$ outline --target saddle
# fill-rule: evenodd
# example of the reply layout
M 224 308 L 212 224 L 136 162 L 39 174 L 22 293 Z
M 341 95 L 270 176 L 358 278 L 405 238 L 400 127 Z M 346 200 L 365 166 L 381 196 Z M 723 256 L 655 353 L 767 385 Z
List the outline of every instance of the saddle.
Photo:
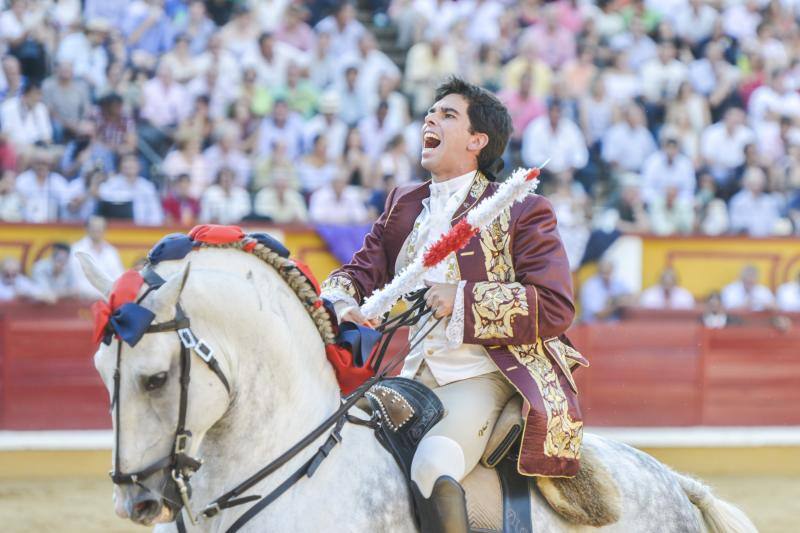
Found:
M 421 383 L 405 378 L 398 377 L 384 379 L 372 387 L 365 395 L 370 405 L 377 439 L 394 457 L 411 488 L 410 470 L 413 457 L 417 447 L 424 436 L 445 415 L 443 405 L 433 391 Z M 520 400 L 507 403 L 501 416 L 504 435 L 491 435 L 490 446 L 494 443 L 491 452 L 488 448 L 483 461 L 487 466 L 495 467 L 502 487 L 503 517 L 503 531 L 528 531 L 520 524 L 531 524 L 531 512 L 528 480 L 516 472 L 516 457 L 506 457 L 518 441 L 521 434 Z M 501 426 L 499 420 L 495 430 Z

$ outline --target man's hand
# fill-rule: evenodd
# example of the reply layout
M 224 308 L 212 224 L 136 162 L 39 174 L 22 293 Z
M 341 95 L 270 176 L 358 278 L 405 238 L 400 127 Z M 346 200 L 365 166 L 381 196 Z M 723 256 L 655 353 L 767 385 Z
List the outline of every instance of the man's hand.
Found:
M 440 318 L 448 316 L 452 314 L 457 292 L 458 285 L 449 283 L 439 283 L 426 281 L 425 284 L 429 288 L 425 295 L 425 299 L 427 304 L 431 309 L 435 318 Z
M 366 325 L 373 328 L 377 327 L 381 323 L 377 319 L 369 320 L 361 313 L 359 306 L 353 306 L 344 310 L 339 321 L 349 321 L 358 324 Z

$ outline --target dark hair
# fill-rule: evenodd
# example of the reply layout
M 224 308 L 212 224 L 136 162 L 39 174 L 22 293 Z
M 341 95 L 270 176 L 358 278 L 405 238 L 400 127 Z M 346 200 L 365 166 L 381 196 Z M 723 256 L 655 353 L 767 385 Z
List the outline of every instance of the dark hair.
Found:
M 39 90 L 40 86 L 37 82 L 33 81 L 29 81 L 25 82 L 22 88 L 22 93 L 23 95 L 27 95 L 31 92 L 35 90 Z
M 53 253 L 55 253 L 58 251 L 63 251 L 67 253 L 70 253 L 70 248 L 69 244 L 62 242 L 57 242 L 52 245 Z
M 478 155 L 478 167 L 482 170 L 489 169 L 503 154 L 513 129 L 511 118 L 507 109 L 496 96 L 487 90 L 453 76 L 436 88 L 435 98 L 436 102 L 451 94 L 458 94 L 468 101 L 468 115 L 471 133 L 483 133 L 488 135 L 488 142 Z

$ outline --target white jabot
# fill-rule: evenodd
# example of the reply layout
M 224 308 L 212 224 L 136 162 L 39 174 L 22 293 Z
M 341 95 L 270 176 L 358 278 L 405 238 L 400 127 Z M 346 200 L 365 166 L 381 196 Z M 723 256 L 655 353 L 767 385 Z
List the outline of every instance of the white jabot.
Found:
M 496 370 L 485 349 L 479 345 L 463 344 L 464 284 L 461 280 L 456 258 L 453 254 L 427 273 L 425 281 L 459 284 L 455 305 L 461 307 L 454 310 L 453 315 L 439 324 L 407 357 L 401 375 L 413 379 L 423 361 L 427 362 L 433 376 L 440 385 L 489 373 Z M 396 266 L 397 271 L 409 264 L 416 254 L 420 253 L 451 228 L 451 221 L 459 207 L 466 199 L 476 174 L 473 170 L 464 175 L 441 182 L 430 182 L 430 197 L 422 200 L 423 208 L 414 225 L 414 229 L 406 240 L 397 259 Z M 410 335 L 415 335 L 419 328 L 411 327 Z

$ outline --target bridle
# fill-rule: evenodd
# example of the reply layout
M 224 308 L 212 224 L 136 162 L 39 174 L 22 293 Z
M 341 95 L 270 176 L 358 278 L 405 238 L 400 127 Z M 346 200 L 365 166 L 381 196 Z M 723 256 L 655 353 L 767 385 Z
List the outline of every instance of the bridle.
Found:
M 426 306 L 423 289 L 410 296 L 409 300 L 414 302 L 405 312 L 384 322 L 378 329 L 382 334 L 374 364 L 376 370 L 380 366 L 392 337 L 400 328 L 417 324 L 425 316 L 425 320 L 407 344 L 370 378 L 344 399 L 338 409 L 288 450 L 267 465 L 232 489 L 214 500 L 195 516 L 190 505 L 191 488 L 189 479 L 202 465 L 202 460 L 186 454 L 192 434 L 185 428 L 191 366 L 191 352 L 195 353 L 217 376 L 230 395 L 230 386 L 210 346 L 192 332 L 189 318 L 177 301 L 173 320 L 149 325 L 143 334 L 176 331 L 180 341 L 180 390 L 178 418 L 171 453 L 137 472 L 123 473 L 120 468 L 120 372 L 122 340 L 118 340 L 112 402 L 116 421 L 115 436 L 114 470 L 109 474 L 115 485 L 135 484 L 149 491 L 141 482 L 161 470 L 169 474 L 168 483 L 162 495 L 164 500 L 175 506 L 176 526 L 179 532 L 186 532 L 182 510 L 186 509 L 190 521 L 194 526 L 200 518 L 212 518 L 223 510 L 251 502 L 258 501 L 227 529 L 225 533 L 234 533 L 303 477 L 311 477 L 337 444 L 342 441 L 341 430 L 346 422 L 373 427 L 377 424 L 376 416 L 366 421 L 347 413 L 372 386 L 398 367 L 407 352 L 413 350 L 443 319 L 437 319 L 425 330 L 425 326 L 432 316 Z M 267 495 L 241 495 L 282 467 L 330 429 L 328 437 L 312 456 Z M 136 300 L 137 305 L 150 293 L 163 285 L 166 281 L 148 266 L 141 273 L 148 290 Z
M 114 434 L 115 444 L 114 467 L 110 474 L 113 483 L 117 485 L 135 484 L 149 491 L 141 482 L 159 471 L 166 471 L 169 475 L 169 482 L 165 490 L 164 499 L 176 505 L 177 497 L 188 509 L 190 493 L 189 477 L 201 467 L 202 460 L 193 458 L 186 453 L 192 434 L 185 428 L 191 367 L 191 352 L 195 353 L 217 376 L 230 395 L 230 385 L 214 355 L 213 349 L 204 341 L 196 336 L 190 327 L 190 320 L 177 301 L 174 318 L 168 321 L 149 325 L 143 333 L 148 334 L 175 331 L 180 341 L 180 392 L 177 424 L 170 454 L 135 472 L 123 473 L 120 466 L 120 395 L 122 340 L 118 340 L 115 368 L 113 378 L 112 408 L 114 409 L 116 422 Z M 148 290 L 135 301 L 138 305 L 147 295 L 161 287 L 166 282 L 155 271 L 148 267 L 141 272 Z

